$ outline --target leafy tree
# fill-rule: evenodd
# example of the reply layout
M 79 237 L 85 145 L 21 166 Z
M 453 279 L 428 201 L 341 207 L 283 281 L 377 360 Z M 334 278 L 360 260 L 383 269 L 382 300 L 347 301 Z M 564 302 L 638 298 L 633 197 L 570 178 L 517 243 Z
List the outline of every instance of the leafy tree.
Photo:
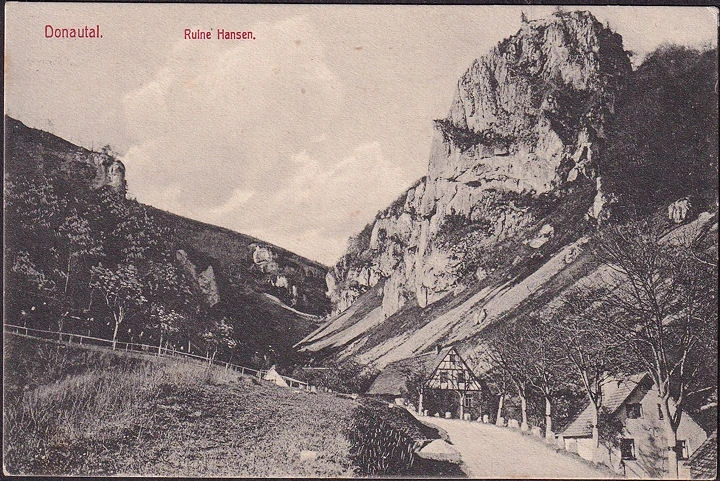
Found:
M 73 208 L 68 214 L 64 221 L 58 228 L 57 235 L 65 241 L 66 245 L 66 252 L 67 262 L 64 272 L 62 266 L 58 266 L 58 271 L 65 279 L 63 292 L 64 296 L 68 294 L 68 287 L 74 261 L 85 256 L 96 256 L 102 253 L 102 246 L 100 241 L 91 229 L 89 220 L 78 211 L 77 208 Z
M 178 310 L 191 310 L 193 305 L 199 304 L 199 299 L 196 299 L 194 293 L 191 283 L 183 271 L 170 262 L 150 262 L 146 267 L 146 272 L 143 278 L 143 282 L 145 290 L 145 296 L 150 300 L 161 303 L 167 308 Z
M 8 222 L 12 221 L 13 226 L 32 229 L 42 228 L 47 229 L 56 228 L 62 221 L 64 211 L 67 205 L 67 200 L 57 194 L 55 187 L 48 177 L 42 176 L 38 178 L 31 179 L 20 177 L 5 182 L 6 196 L 6 212 Z
M 169 234 L 149 213 L 147 207 L 135 201 L 126 199 L 122 193 L 116 191 L 109 187 L 103 187 L 96 192 L 103 215 L 97 226 L 98 230 L 102 231 L 105 238 L 109 257 L 112 261 L 130 263 L 150 259 L 167 260 L 169 253 L 166 243 L 169 238 Z
M 172 309 L 166 309 L 162 304 L 156 303 L 152 303 L 150 310 L 150 317 L 151 323 L 150 327 L 159 334 L 159 348 L 161 348 L 164 340 L 167 342 L 180 331 L 180 327 L 186 319 L 183 314 Z
M 54 292 L 57 286 L 51 277 L 42 272 L 38 266 L 33 261 L 27 251 L 21 249 L 14 257 L 14 262 L 11 268 L 13 272 L 23 275 L 39 291 L 45 291 Z
M 425 386 L 433 372 L 427 368 L 424 363 L 419 365 L 410 365 L 401 367 L 400 370 L 406 380 L 404 388 L 407 394 L 407 400 L 417 406 L 418 411 L 421 415 L 423 409 L 422 400 L 425 390 Z
M 227 318 L 223 318 L 218 322 L 213 322 L 212 326 L 204 331 L 201 337 L 205 341 L 208 353 L 212 352 L 212 356 L 209 356 L 211 364 L 213 362 L 219 350 L 224 349 L 232 350 L 237 346 L 237 342 L 232 338 L 233 328 L 228 322 Z
M 92 277 L 91 284 L 92 288 L 100 293 L 108 309 L 111 313 L 114 321 L 113 338 L 113 351 L 116 347 L 118 330 L 126 319 L 136 314 L 147 301 L 142 292 L 142 286 L 136 266 L 129 264 L 122 264 L 113 269 L 104 267 L 100 264 L 91 268 Z

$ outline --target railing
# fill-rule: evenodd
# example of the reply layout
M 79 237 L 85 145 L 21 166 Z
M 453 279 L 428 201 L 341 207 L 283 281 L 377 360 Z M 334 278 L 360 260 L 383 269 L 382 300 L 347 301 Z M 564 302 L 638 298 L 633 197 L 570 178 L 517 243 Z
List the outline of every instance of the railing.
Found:
M 167 346 L 153 346 L 139 343 L 116 341 L 72 333 L 43 330 L 8 324 L 4 324 L 4 331 L 28 337 L 66 342 L 70 345 L 74 342 L 81 345 L 86 344 L 112 348 L 114 346 L 116 351 L 131 351 L 169 357 L 187 357 L 223 367 L 227 370 L 231 369 L 243 375 L 251 375 L 262 379 L 268 371 L 254 369 L 218 360 L 208 357 L 174 349 Z M 280 375 L 290 387 L 297 387 L 308 389 L 308 383 L 289 377 Z

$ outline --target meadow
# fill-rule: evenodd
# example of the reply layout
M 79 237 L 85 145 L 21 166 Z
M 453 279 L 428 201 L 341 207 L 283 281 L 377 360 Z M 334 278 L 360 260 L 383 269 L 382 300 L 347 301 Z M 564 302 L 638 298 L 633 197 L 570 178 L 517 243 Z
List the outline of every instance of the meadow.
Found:
M 181 359 L 144 357 L 139 354 L 115 353 L 109 350 L 80 348 L 8 335 L 5 341 L 4 455 L 6 473 L 13 474 L 75 475 L 113 475 L 254 476 L 351 476 L 355 473 L 349 457 L 350 446 L 345 432 L 357 405 L 354 401 L 325 393 L 315 394 L 279 387 L 215 367 Z M 313 451 L 314 455 L 300 457 L 301 451 Z
M 405 411 L 377 400 L 362 398 L 355 400 L 341 393 L 311 392 L 283 387 L 197 361 L 129 352 L 117 352 L 94 346 L 78 346 L 6 333 L 4 348 L 4 460 L 7 475 L 102 475 L 270 477 L 349 477 L 384 474 L 422 476 L 462 474 L 456 466 L 419 459 L 412 454 L 412 449 L 441 436 L 436 430 L 421 424 Z

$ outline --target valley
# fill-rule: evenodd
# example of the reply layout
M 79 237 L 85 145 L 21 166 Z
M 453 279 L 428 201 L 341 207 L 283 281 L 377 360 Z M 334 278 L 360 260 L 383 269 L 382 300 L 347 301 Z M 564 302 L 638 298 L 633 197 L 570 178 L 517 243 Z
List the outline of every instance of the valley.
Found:
M 256 237 L 139 202 L 129 193 L 123 157 L 109 146 L 85 148 L 5 114 L 4 470 L 13 475 L 300 477 L 432 476 L 455 477 L 691 477 L 717 426 L 718 135 L 717 46 L 660 45 L 637 59 L 618 30 L 589 11 L 558 9 L 532 20 L 522 11 L 516 31 L 480 52 L 459 77 L 447 113 L 428 122 L 431 138 L 423 176 L 399 185 L 399 195 L 349 238 L 344 253 L 330 266 Z M 227 181 L 235 197 L 201 199 L 248 232 L 267 232 L 310 251 L 310 243 L 346 235 L 349 226 L 332 204 L 349 199 L 350 218 L 361 212 L 354 180 L 342 177 L 352 163 L 389 166 L 375 181 L 382 196 L 396 188 L 392 160 L 371 138 L 346 156 L 340 144 L 323 148 L 331 133 L 289 129 L 269 112 L 261 132 L 238 130 L 223 138 L 217 126 L 203 125 L 180 147 L 157 141 L 181 162 L 208 166 L 207 178 Z M 313 46 L 311 63 L 283 81 L 308 98 L 319 81 L 339 99 L 370 87 L 343 90 L 342 77 L 325 68 L 322 49 Z M 274 188 L 282 192 L 278 205 L 256 206 L 249 199 Z M 183 100 L 194 99 L 206 78 L 182 78 Z M 256 40 L 226 54 L 249 55 L 244 47 L 264 42 L 255 27 L 239 37 Z M 305 127 L 287 92 L 287 115 Z M 303 147 L 282 145 L 294 135 L 310 139 Z M 229 111 L 245 107 L 243 85 Z M 290 39 L 292 52 L 301 52 L 306 40 Z M 352 46 L 353 55 L 365 55 L 372 47 Z

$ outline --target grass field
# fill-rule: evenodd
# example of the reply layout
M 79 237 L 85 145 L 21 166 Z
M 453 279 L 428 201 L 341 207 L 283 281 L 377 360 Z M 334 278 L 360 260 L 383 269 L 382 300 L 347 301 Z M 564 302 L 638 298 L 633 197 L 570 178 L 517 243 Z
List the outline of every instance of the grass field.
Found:
M 6 474 L 85 474 L 108 475 L 117 474 L 183 476 L 352 476 L 355 471 L 348 458 L 349 444 L 344 430 L 349 425 L 356 402 L 329 394 L 311 394 L 278 387 L 200 364 L 181 360 L 146 358 L 100 350 L 89 350 L 8 335 L 5 342 L 4 457 Z M 300 460 L 301 450 L 316 451 L 316 459 Z
M 281 387 L 214 366 L 182 359 L 159 358 L 139 353 L 116 352 L 93 346 L 82 347 L 29 338 L 7 333 L 4 346 L 4 417 L 3 448 L 5 473 L 16 475 L 124 475 L 203 477 L 339 477 L 360 476 L 366 471 L 357 464 L 358 445 L 351 445 L 351 430 L 358 428 L 359 414 L 370 409 L 386 428 L 405 433 L 413 441 L 440 437 L 437 430 L 420 424 L 405 411 L 389 408 L 384 402 L 360 398 L 360 402 L 332 393 L 312 393 Z M 419 459 L 413 465 L 393 473 L 412 476 L 463 475 L 456 466 Z

